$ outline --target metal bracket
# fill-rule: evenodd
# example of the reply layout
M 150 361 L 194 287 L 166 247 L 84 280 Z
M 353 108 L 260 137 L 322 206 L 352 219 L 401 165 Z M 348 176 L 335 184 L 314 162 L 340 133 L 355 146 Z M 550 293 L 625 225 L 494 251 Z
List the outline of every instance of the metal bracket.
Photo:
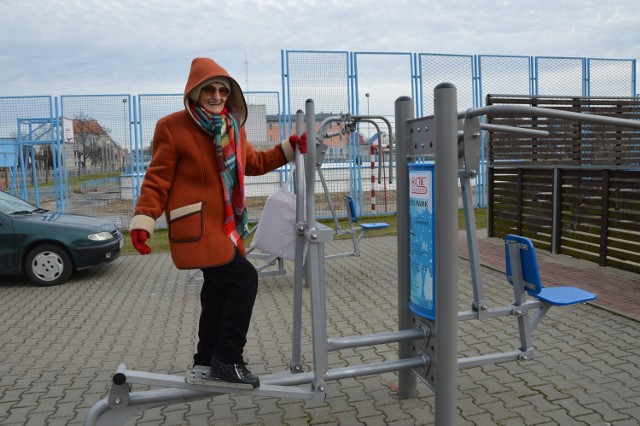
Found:
M 463 153 L 464 167 L 466 175 L 471 178 L 475 177 L 478 173 L 480 160 L 481 134 L 481 127 L 479 117 L 471 117 L 469 118 L 465 118 L 463 127 L 463 141 L 462 145 Z M 462 164 L 459 164 L 459 168 L 461 168 Z
M 533 359 L 534 357 L 534 353 L 533 349 L 527 349 L 520 354 L 519 359 L 519 360 L 524 361 L 528 361 Z
M 511 311 L 511 315 L 518 317 L 522 316 L 528 313 L 528 309 L 524 308 L 521 306 L 515 306 Z
M 434 116 L 429 116 L 407 121 L 408 129 L 408 147 L 407 151 L 410 157 L 415 157 L 434 156 L 435 154 L 436 141 L 435 136 L 435 121 Z
M 291 362 L 289 365 L 290 372 L 293 374 L 297 374 L 304 373 L 304 369 L 302 365 L 298 362 Z
M 306 230 L 307 237 L 311 243 L 317 243 L 332 241 L 334 230 L 320 223 L 316 223 L 316 228 L 314 229 Z
M 323 142 L 320 142 L 316 143 L 316 165 L 318 166 L 324 163 L 325 157 L 328 149 L 328 145 L 322 141 Z
M 424 360 L 424 365 L 420 368 L 411 369 L 416 376 L 420 380 L 433 390 L 435 390 L 435 382 L 434 377 L 435 366 L 432 362 L 435 358 L 436 341 L 435 336 L 432 332 L 435 328 L 435 322 L 431 320 L 417 316 L 414 316 L 414 320 L 417 324 L 418 328 L 424 331 L 424 336 L 422 340 L 415 340 L 411 347 L 414 355 L 420 357 Z
M 131 384 L 125 382 L 124 384 L 118 384 L 112 383 L 109 393 L 108 398 L 108 404 L 110 408 L 116 409 L 125 407 L 129 405 L 129 394 L 131 390 Z

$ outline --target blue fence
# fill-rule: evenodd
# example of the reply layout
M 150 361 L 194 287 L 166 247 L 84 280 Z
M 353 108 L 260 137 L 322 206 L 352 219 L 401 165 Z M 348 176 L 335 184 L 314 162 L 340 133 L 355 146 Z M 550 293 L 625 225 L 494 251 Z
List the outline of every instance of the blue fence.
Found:
M 332 114 L 348 111 L 355 114 L 382 115 L 393 121 L 394 100 L 401 95 L 410 95 L 415 100 L 416 117 L 433 114 L 433 96 L 435 85 L 445 81 L 455 84 L 458 92 L 458 110 L 484 106 L 486 94 L 621 97 L 636 97 L 636 59 L 619 59 L 486 55 L 457 55 L 399 52 L 291 51 L 282 51 L 285 116 L 291 117 L 296 110 L 304 107 L 304 102 L 308 97 L 314 100 L 316 111 Z M 475 198 L 477 207 L 486 207 L 486 169 L 481 169 L 477 178 Z M 362 198 L 366 191 L 354 194 Z M 485 159 L 483 142 L 481 157 Z M 368 130 L 359 129 L 367 136 Z
M 246 127 L 249 138 L 259 149 L 273 146 L 293 131 L 295 113 L 309 98 L 314 100 L 316 113 L 320 118 L 345 113 L 384 116 L 394 125 L 394 102 L 399 96 L 410 95 L 415 100 L 416 117 L 433 113 L 433 88 L 443 81 L 454 83 L 458 90 L 458 110 L 484 105 L 484 98 L 489 94 L 618 97 L 636 96 L 636 59 L 628 59 L 479 55 L 457 55 L 405 52 L 367 52 L 282 50 L 281 91 L 246 91 L 250 114 Z M 0 185 L 46 208 L 94 215 L 112 220 L 122 227 L 127 226 L 150 155 L 154 128 L 158 119 L 183 107 L 181 94 L 121 95 L 0 97 Z M 331 168 L 328 186 L 338 213 L 344 215 L 342 192 L 353 195 L 362 215 L 395 211 L 395 188 L 393 182 L 372 183 L 370 177 L 379 171 L 369 169 L 371 143 L 385 146 L 385 140 L 378 142 L 375 130 L 370 124 L 361 124 L 351 136 L 330 140 L 325 162 L 347 166 Z M 485 192 L 486 171 L 482 169 L 476 180 L 475 204 L 479 207 L 486 207 Z M 256 182 L 247 193 L 248 197 L 261 197 L 263 192 Z M 260 216 L 261 205 L 257 201 L 251 212 L 254 221 Z M 370 197 L 371 189 L 377 193 L 377 208 Z M 280 172 L 275 172 L 273 182 L 281 183 Z M 329 209 L 318 211 L 319 216 L 328 216 Z M 97 184 L 88 192 L 88 186 L 87 179 Z M 316 191 L 321 194 L 322 188 L 318 181 Z

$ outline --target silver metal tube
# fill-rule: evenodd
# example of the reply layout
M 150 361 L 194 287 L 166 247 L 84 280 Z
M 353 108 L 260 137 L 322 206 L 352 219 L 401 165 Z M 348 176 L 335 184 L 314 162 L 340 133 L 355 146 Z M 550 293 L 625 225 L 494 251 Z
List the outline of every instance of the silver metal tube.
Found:
M 305 272 L 310 293 L 312 317 L 313 356 L 314 370 L 313 386 L 316 391 L 324 392 L 324 382 L 328 365 L 328 361 L 326 345 L 327 336 L 326 323 L 326 303 L 324 257 L 324 244 L 321 231 L 317 226 L 315 212 L 315 205 L 316 141 L 315 110 L 313 100 L 308 99 L 305 104 L 305 119 L 307 139 L 314 142 L 307 154 L 306 175 L 306 190 L 307 228 L 305 238 L 309 240 L 309 251 L 307 260 L 305 264 Z
M 498 131 L 535 137 L 544 137 L 549 135 L 548 131 L 517 127 L 491 124 L 481 123 L 480 126 L 482 130 L 491 131 Z
M 473 367 L 483 365 L 489 364 L 493 364 L 510 361 L 516 361 L 520 359 L 523 354 L 523 350 L 513 350 L 515 351 L 500 353 L 490 354 L 479 356 L 474 357 L 462 358 L 458 359 L 458 368 L 461 369 Z
M 391 124 L 389 120 L 384 116 L 372 116 L 368 115 L 366 116 L 353 116 L 354 119 L 359 119 L 357 118 L 365 117 L 370 120 L 378 119 L 383 121 L 387 124 L 389 139 L 389 155 L 388 159 L 389 163 L 389 183 L 393 183 L 393 133 Z M 381 142 L 379 139 L 379 144 L 381 148 Z M 380 162 L 380 167 L 382 167 L 382 162 Z
M 414 118 L 414 107 L 413 100 L 407 96 L 401 96 L 395 102 L 396 150 L 397 156 L 396 165 L 397 169 L 396 196 L 397 226 L 398 312 L 398 330 L 404 330 L 413 328 L 412 319 L 412 314 L 409 308 L 410 292 L 409 265 L 409 192 L 408 151 L 409 135 L 407 129 L 407 121 Z M 417 380 L 411 371 L 399 371 L 399 397 L 404 398 L 413 397 L 416 393 Z M 413 356 L 412 349 L 409 342 L 399 342 L 399 358 L 402 360 Z
M 359 122 L 364 122 L 368 123 L 373 124 L 376 129 L 376 132 L 378 136 L 378 148 L 379 146 L 378 165 L 379 169 L 378 172 L 378 183 L 381 183 L 382 178 L 381 177 L 383 164 L 382 163 L 382 148 L 383 150 L 382 141 L 382 134 L 379 125 L 373 120 L 368 119 L 360 119 Z
M 304 193 L 305 189 L 304 168 L 303 156 L 297 145 L 295 151 L 295 180 L 297 197 L 296 198 L 296 218 L 297 222 L 304 222 Z M 296 135 L 301 136 L 304 131 L 304 113 L 302 110 L 298 110 L 296 114 Z
M 370 346 L 395 342 L 401 342 L 422 339 L 426 338 L 426 329 L 413 329 L 390 332 L 358 336 L 351 336 L 336 338 L 327 338 L 328 350 L 333 351 L 362 346 Z
M 462 193 L 463 209 L 465 221 L 468 249 L 472 282 L 474 297 L 473 306 L 478 312 L 478 319 L 483 319 L 487 308 L 484 302 L 482 275 L 480 271 L 480 257 L 475 219 L 472 200 L 470 179 L 463 171 L 459 171 L 459 176 Z
M 338 380 L 346 378 L 357 377 L 365 375 L 371 375 L 389 372 L 397 371 L 401 372 L 405 371 L 411 374 L 410 369 L 425 367 L 425 359 L 422 357 L 413 357 L 376 363 L 332 369 L 328 370 L 325 377 L 326 381 Z M 313 373 L 308 372 L 294 375 L 288 374 L 278 374 L 261 376 L 261 385 L 267 385 L 287 386 L 304 384 L 313 382 Z
M 457 91 L 454 85 L 447 83 L 441 83 L 434 89 L 434 110 L 436 139 L 435 172 L 435 203 L 436 287 L 435 296 L 436 304 L 435 333 L 437 340 L 435 351 L 435 423 L 440 426 L 457 425 L 457 289 L 458 285 L 457 188 L 458 155 L 457 138 Z
M 305 105 L 305 115 L 306 133 L 308 146 L 305 170 L 306 195 L 305 199 L 306 203 L 306 214 L 307 230 L 315 229 L 316 225 L 315 216 L 315 182 L 316 152 L 316 140 L 315 117 L 314 104 L 312 100 L 308 99 Z M 324 119 L 323 123 L 328 120 Z
M 85 417 L 83 425 L 87 426 L 108 426 L 124 424 L 132 417 L 145 410 L 158 407 L 187 402 L 199 399 L 211 398 L 215 394 L 208 392 L 193 391 L 182 389 L 172 389 L 157 389 L 146 391 L 130 393 L 129 398 L 128 405 L 114 409 L 109 405 L 109 398 L 104 398 L 92 406 Z
M 553 179 L 552 183 L 553 187 L 552 227 L 551 244 L 551 252 L 558 255 L 557 238 L 558 228 L 557 213 L 559 208 L 560 200 L 560 193 L 561 187 L 560 176 L 560 172 L 558 168 L 554 166 L 553 173 Z
M 292 351 L 290 363 L 290 369 L 293 373 L 302 371 L 301 358 L 302 301 L 303 295 L 304 265 L 304 253 L 305 237 L 304 233 L 305 213 L 305 189 L 304 166 L 303 157 L 296 145 L 295 154 L 295 182 L 296 204 L 296 224 L 299 228 L 296 237 L 296 246 L 294 270 L 294 296 L 292 326 Z M 296 114 L 296 133 L 299 137 L 304 131 L 304 111 L 298 110 Z
M 117 385 L 121 385 L 125 383 L 127 380 L 126 373 L 128 369 L 127 368 L 125 364 L 119 364 L 112 378 L 113 383 Z
M 422 368 L 426 367 L 425 362 L 425 358 L 421 357 L 414 357 L 384 362 L 368 364 L 337 369 L 332 369 L 327 372 L 327 380 L 336 380 L 353 377 L 358 377 L 364 375 L 372 375 L 395 371 L 409 371 L 414 368 Z
M 493 116 L 497 115 L 504 116 L 514 116 L 514 115 L 558 118 L 596 124 L 603 124 L 628 128 L 640 128 L 640 121 L 595 115 L 564 111 L 554 109 L 519 105 L 492 105 L 474 109 L 469 109 L 465 112 L 457 114 L 457 118 L 472 117 L 476 117 L 484 115 L 489 116 Z

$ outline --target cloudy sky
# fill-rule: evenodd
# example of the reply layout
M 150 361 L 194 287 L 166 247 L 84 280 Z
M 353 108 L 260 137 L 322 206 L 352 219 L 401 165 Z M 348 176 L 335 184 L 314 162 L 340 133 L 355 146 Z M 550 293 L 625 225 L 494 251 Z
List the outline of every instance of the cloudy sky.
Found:
M 212 57 L 224 66 L 246 89 L 253 90 L 280 90 L 281 50 L 343 50 L 350 51 L 553 56 L 640 59 L 640 1 L 636 0 L 242 0 L 126 0 L 0 0 L 0 96 L 102 94 L 182 93 L 191 59 L 198 56 Z

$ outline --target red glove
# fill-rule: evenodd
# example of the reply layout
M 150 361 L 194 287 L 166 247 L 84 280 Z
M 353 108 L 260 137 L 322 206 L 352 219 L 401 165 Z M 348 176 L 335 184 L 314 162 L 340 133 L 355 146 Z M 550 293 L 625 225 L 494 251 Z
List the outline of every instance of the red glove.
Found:
M 139 229 L 135 229 L 130 231 L 130 235 L 132 244 L 137 251 L 142 255 L 146 255 L 151 253 L 151 248 L 145 243 L 149 237 L 149 233 L 145 230 Z
M 293 149 L 297 146 L 299 147 L 300 152 L 304 154 L 307 153 L 307 147 L 306 132 L 304 132 L 301 136 L 293 135 L 290 136 L 289 139 Z

